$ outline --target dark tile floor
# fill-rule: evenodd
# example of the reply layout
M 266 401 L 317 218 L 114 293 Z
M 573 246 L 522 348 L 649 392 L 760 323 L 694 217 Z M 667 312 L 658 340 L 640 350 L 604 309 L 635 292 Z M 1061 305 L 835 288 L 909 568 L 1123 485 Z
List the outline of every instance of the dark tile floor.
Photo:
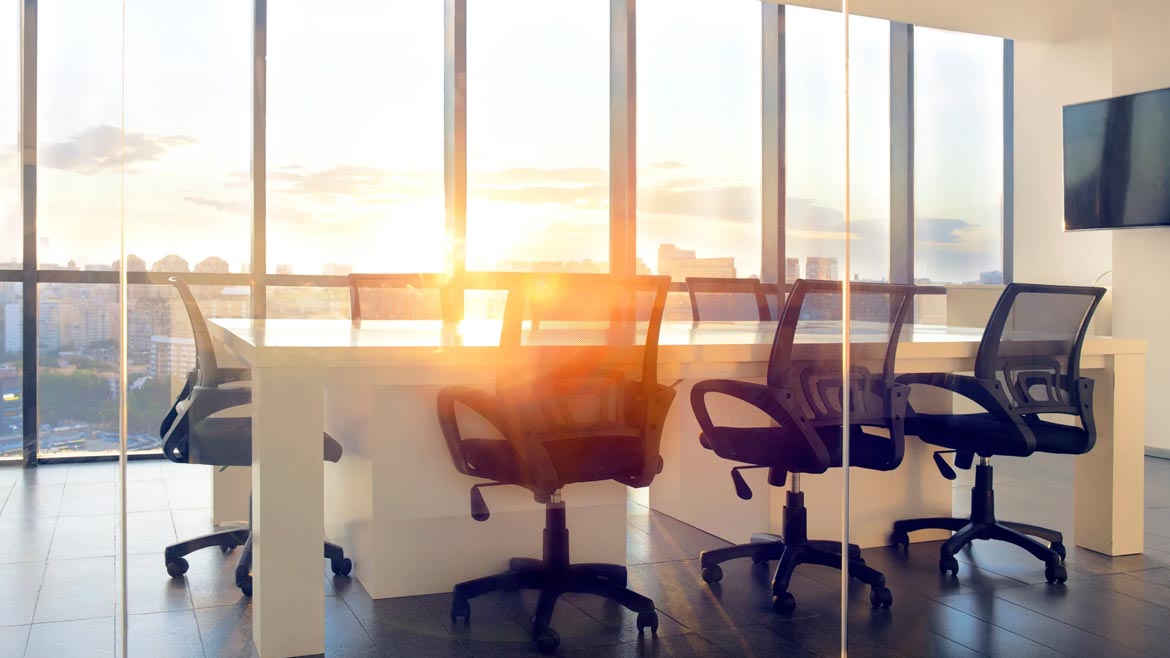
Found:
M 865 551 L 867 562 L 884 571 L 896 599 L 891 611 L 872 611 L 865 588 L 850 588 L 850 656 L 963 657 L 1040 657 L 1170 656 L 1170 471 L 1170 461 L 1146 459 L 1146 554 L 1113 559 L 1070 546 L 1068 584 L 1047 585 L 1041 565 L 1018 549 L 984 542 L 961 554 L 961 576 L 943 579 L 937 572 L 937 543 L 915 544 L 908 553 L 882 547 Z M 631 502 L 628 549 L 631 586 L 653 598 L 661 613 L 658 636 L 639 637 L 631 614 L 591 596 L 571 595 L 558 604 L 553 624 L 563 638 L 560 655 L 630 657 L 839 656 L 839 573 L 819 567 L 801 567 L 791 585 L 799 607 L 791 618 L 777 617 L 769 607 L 768 570 L 745 561 L 726 563 L 724 581 L 709 587 L 698 577 L 697 553 L 723 541 Z M 115 653 L 115 465 L 46 466 L 31 472 L 0 468 L 0 657 L 113 657 Z M 161 462 L 135 462 L 130 469 L 128 544 L 130 657 L 232 657 L 252 655 L 250 605 L 232 584 L 233 557 L 210 549 L 193 555 L 186 579 L 168 579 L 160 557 L 165 544 L 208 530 L 209 471 Z M 525 628 L 536 600 L 531 592 L 491 594 L 472 601 L 472 623 L 450 624 L 447 594 L 374 601 L 355 580 L 327 577 L 324 562 L 328 657 L 479 657 L 536 655 Z M 1072 459 L 1056 457 L 997 461 L 997 499 L 1002 517 L 1072 530 Z M 965 508 L 969 482 L 956 484 L 955 511 Z

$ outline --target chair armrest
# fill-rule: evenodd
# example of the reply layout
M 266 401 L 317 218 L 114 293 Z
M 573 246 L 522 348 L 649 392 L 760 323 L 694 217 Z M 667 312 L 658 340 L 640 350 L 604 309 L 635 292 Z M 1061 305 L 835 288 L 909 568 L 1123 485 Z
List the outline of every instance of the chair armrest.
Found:
M 1075 405 L 1079 411 L 1083 429 L 1088 433 L 1089 441 L 1085 451 L 1087 452 L 1093 448 L 1096 436 L 1095 421 L 1092 399 L 1095 384 L 1093 379 L 1081 377 L 1074 382 Z
M 740 380 L 703 380 L 692 386 L 691 397 L 692 408 L 703 433 L 711 436 L 715 429 L 705 402 L 706 394 L 720 393 L 743 401 L 761 410 L 782 427 L 791 428 L 799 432 L 813 462 L 809 472 L 819 473 L 829 469 L 830 457 L 828 449 L 821 438 L 808 427 L 792 393 L 788 390 Z
M 940 388 L 960 395 L 976 403 L 1004 425 L 1015 429 L 1015 437 L 1022 446 L 1021 456 L 1026 456 L 1034 452 L 1036 445 L 1035 437 L 1020 414 L 1015 411 L 1003 391 L 999 381 L 951 373 L 911 373 L 897 376 L 896 383 L 906 385 L 918 384 Z
M 216 374 L 216 379 L 214 383 L 216 386 L 228 383 L 236 382 L 249 381 L 252 379 L 252 372 L 250 368 L 218 368 Z
M 172 427 L 179 415 L 180 411 L 178 405 L 189 396 L 194 385 L 195 371 L 193 370 L 188 372 L 185 383 L 183 388 L 176 398 L 175 402 L 164 418 L 160 425 L 159 432 L 160 438 L 165 440 Z
M 659 469 L 661 446 L 661 438 L 666 418 L 677 392 L 673 387 L 658 384 L 645 402 L 645 409 L 643 429 L 643 470 L 638 479 L 626 482 L 629 486 L 636 487 L 648 486 L 658 473 Z
M 462 447 L 463 440 L 458 425 L 456 413 L 456 403 L 460 403 L 476 412 L 498 427 L 497 410 L 494 397 L 480 390 L 464 386 L 454 386 L 440 389 L 437 399 L 438 421 L 454 464 L 459 473 L 470 474 L 470 468 Z

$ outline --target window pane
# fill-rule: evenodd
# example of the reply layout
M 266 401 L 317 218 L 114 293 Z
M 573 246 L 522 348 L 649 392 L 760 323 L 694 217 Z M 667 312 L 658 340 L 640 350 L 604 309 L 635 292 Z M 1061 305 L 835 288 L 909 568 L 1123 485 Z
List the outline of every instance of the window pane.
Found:
M 608 204 L 609 2 L 549 2 L 545 0 L 477 0 L 467 5 L 467 144 L 468 158 L 467 269 L 608 271 L 609 225 Z
M 23 338 L 22 333 L 23 305 L 22 285 L 15 283 L 0 283 L 0 306 L 3 310 L 3 325 L 2 330 L 3 350 L 0 354 L 0 460 L 20 457 L 22 453 L 23 434 L 22 413 L 22 400 Z
M 267 317 L 273 318 L 316 319 L 350 319 L 350 306 L 349 289 L 345 287 L 300 287 L 268 286 L 267 291 Z
M 121 120 L 122 9 L 120 0 L 87 0 L 83 2 L 47 2 L 38 4 L 38 262 L 40 269 L 93 266 L 97 269 L 108 269 L 119 255 Z M 148 164 L 178 145 L 168 142 L 165 135 L 145 134 L 135 149 L 128 148 L 128 163 Z
M 237 0 L 163 0 L 126 6 L 126 139 L 125 210 L 127 249 L 164 272 L 184 262 L 197 271 L 246 271 L 250 262 L 251 194 L 248 175 L 251 150 L 251 5 Z
M 915 111 L 915 276 L 918 281 L 961 283 L 1002 283 L 1003 129 L 1003 39 L 924 28 L 914 28 Z
M 845 207 L 844 76 L 842 16 L 838 13 L 787 6 L 785 12 L 787 106 L 786 115 L 787 192 L 786 207 L 786 279 L 807 278 L 840 279 L 846 245 L 844 226 Z M 853 279 L 883 281 L 889 277 L 890 140 L 889 123 L 889 52 L 890 30 L 888 21 L 850 16 L 851 90 L 851 228 L 850 243 Z
M 116 454 L 118 447 L 118 313 L 117 286 L 110 284 L 42 284 L 39 289 L 38 404 L 40 456 Z M 147 452 L 160 450 L 159 423 L 169 409 L 194 363 L 195 353 L 190 322 L 174 289 L 165 285 L 131 285 L 129 291 L 130 309 L 128 321 L 128 445 L 130 452 Z M 249 308 L 248 286 L 191 286 L 205 318 L 247 317 Z
M 9 2 L 0 9 L 0 33 L 7 36 L 0 41 L 0 269 L 19 269 L 22 258 L 22 224 L 20 188 L 20 164 L 18 152 L 20 85 L 20 74 L 19 37 L 19 14 L 20 5 L 15 2 Z
M 267 259 L 269 271 L 316 275 L 325 271 L 407 272 L 444 272 L 446 244 L 443 175 L 443 95 L 444 19 L 442 2 L 385 2 L 381 0 L 348 0 L 332 2 L 291 0 L 269 4 L 268 87 Z
M 637 193 L 639 270 L 647 269 L 680 280 L 688 276 L 759 277 L 761 270 L 761 8 L 758 0 L 645 0 L 638 3 L 638 189 Z

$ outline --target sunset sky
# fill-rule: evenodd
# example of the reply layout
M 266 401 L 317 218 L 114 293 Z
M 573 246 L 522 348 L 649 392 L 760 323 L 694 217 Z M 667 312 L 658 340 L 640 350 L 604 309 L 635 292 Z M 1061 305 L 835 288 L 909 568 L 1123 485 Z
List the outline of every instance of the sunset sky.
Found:
M 320 273 L 322 263 L 347 263 L 366 271 L 436 271 L 444 267 L 443 148 L 443 14 L 440 2 L 366 0 L 328 3 L 286 0 L 269 5 L 268 104 L 268 268 L 290 263 L 298 273 Z M 487 269 L 512 261 L 606 259 L 608 247 L 608 3 L 557 3 L 540 0 L 468 2 L 468 266 Z M 210 255 L 224 257 L 235 271 L 250 258 L 251 2 L 162 0 L 127 3 L 125 115 L 126 215 L 129 250 L 150 262 L 174 251 L 193 264 Z M 756 0 L 640 0 L 638 7 L 638 255 L 653 267 L 659 243 L 671 242 L 704 256 L 734 256 L 740 276 L 760 273 L 760 6 Z M 121 84 L 121 0 L 41 3 L 39 80 L 39 229 L 42 263 L 109 264 L 118 257 Z M 938 280 L 966 280 L 999 266 L 1002 41 L 922 29 L 916 32 L 918 275 Z M 843 254 L 844 132 L 840 15 L 788 8 L 788 236 L 790 257 Z M 889 161 L 888 22 L 853 19 L 853 228 L 855 272 L 878 279 L 888 270 Z M 20 255 L 16 93 L 2 93 L 0 102 L 0 186 L 0 263 Z M 0 87 L 18 90 L 18 39 L 0 39 Z M 0 34 L 17 35 L 16 2 L 0 11 Z

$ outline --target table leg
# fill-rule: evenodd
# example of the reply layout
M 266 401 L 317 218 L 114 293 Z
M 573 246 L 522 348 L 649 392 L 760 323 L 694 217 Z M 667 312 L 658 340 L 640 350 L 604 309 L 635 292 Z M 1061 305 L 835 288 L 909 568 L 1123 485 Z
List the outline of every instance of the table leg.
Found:
M 1097 434 L 1096 444 L 1091 451 L 1076 458 L 1075 477 L 1075 544 L 1111 556 L 1142 553 L 1144 540 L 1145 359 L 1144 355 L 1117 355 L 1106 358 L 1106 369 L 1089 374 L 1094 380 L 1094 406 Z
M 253 640 L 261 658 L 324 654 L 323 515 L 324 474 L 322 458 L 323 386 L 315 371 L 284 368 L 256 368 L 253 373 L 253 462 L 252 473 L 253 505 Z

